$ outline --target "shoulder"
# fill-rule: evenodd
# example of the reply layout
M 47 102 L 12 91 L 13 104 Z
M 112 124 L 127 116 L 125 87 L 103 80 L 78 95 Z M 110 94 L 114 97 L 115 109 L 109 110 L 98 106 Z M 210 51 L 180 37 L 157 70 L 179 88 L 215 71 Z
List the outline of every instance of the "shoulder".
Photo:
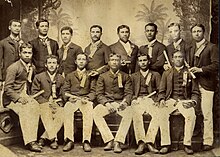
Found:
M 158 41 L 156 41 L 155 44 L 156 46 L 166 48 L 166 46 L 162 43 Z
M 80 49 L 82 48 L 78 45 L 72 42 L 71 42 L 69 46 L 71 48 L 76 49 Z
M 146 46 L 148 45 L 142 45 L 141 47 L 140 45 L 140 50 L 142 50 L 148 47 Z
M 109 46 L 110 48 L 114 48 L 118 46 L 118 45 L 121 43 L 118 42 L 114 43 Z
M 157 77 L 161 77 L 161 76 L 158 72 L 154 71 L 149 71 L 151 72 L 153 76 L 157 78 Z

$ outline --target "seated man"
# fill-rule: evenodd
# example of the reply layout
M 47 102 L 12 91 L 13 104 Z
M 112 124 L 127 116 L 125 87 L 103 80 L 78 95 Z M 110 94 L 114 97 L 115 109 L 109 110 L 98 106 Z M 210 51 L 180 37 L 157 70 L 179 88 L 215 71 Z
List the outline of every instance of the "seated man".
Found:
M 57 73 L 58 64 L 58 60 L 57 56 L 52 55 L 48 55 L 50 56 L 47 56 L 45 67 L 46 67 L 46 71 L 36 75 L 33 82 L 32 87 L 32 94 L 35 94 L 44 89 L 44 93 L 39 96 L 35 98 L 40 105 L 40 113 L 42 121 L 45 126 L 46 127 L 50 125 L 52 129 L 51 131 L 52 131 L 53 136 L 57 136 L 56 135 L 61 128 L 63 124 L 63 102 L 61 96 L 61 87 L 62 87 L 64 83 L 64 79 L 62 75 Z M 46 132 L 40 137 L 39 144 L 43 146 L 45 145 L 45 138 L 49 138 L 47 134 L 51 134 Z M 57 139 L 57 137 L 50 145 L 51 149 L 56 149 L 58 148 Z
M 150 60 L 149 56 L 146 54 L 140 54 L 138 57 L 138 64 L 140 68 L 140 70 L 132 75 L 131 77 L 133 89 L 133 96 L 132 100 L 133 118 L 134 131 L 137 144 L 138 144 L 138 148 L 135 152 L 136 155 L 140 155 L 144 153 L 145 143 L 147 142 L 148 149 L 152 152 L 154 153 L 158 153 L 159 151 L 153 147 L 153 145 L 157 132 L 158 128 L 157 113 L 158 108 L 154 103 L 158 97 L 154 94 L 150 99 L 149 94 L 154 93 L 156 94 L 156 91 L 158 91 L 160 83 L 161 78 L 160 73 L 149 70 Z M 149 126 L 148 129 L 146 136 L 145 137 L 145 132 L 143 120 L 143 115 L 145 112 L 151 115 L 152 118 Z
M 161 137 L 166 139 L 170 136 L 169 121 L 169 115 L 174 111 L 178 110 L 182 114 L 185 119 L 184 138 L 183 145 L 184 143 L 184 151 L 188 154 L 193 154 L 193 151 L 191 147 L 191 140 L 193 133 L 195 125 L 196 117 L 194 108 L 198 101 L 199 97 L 199 91 L 197 82 L 192 79 L 188 69 L 184 65 L 184 55 L 181 51 L 177 51 L 173 53 L 172 59 L 174 67 L 171 68 L 163 73 L 159 90 L 158 99 L 160 102 L 161 112 L 164 114 L 160 114 L 158 121 L 160 122 Z M 169 152 L 169 146 L 171 143 L 170 141 L 159 151 L 163 154 Z
M 114 141 L 114 153 L 121 153 L 122 151 L 121 146 L 120 148 L 120 143 L 124 143 L 127 134 L 132 120 L 132 115 L 131 111 L 130 102 L 132 95 L 132 91 L 131 80 L 129 75 L 119 70 L 121 58 L 119 54 L 111 53 L 109 56 L 109 62 L 110 70 L 100 75 L 97 81 L 96 90 L 98 104 L 94 109 L 94 114 L 93 112 L 94 121 L 101 134 L 103 141 L 107 144 L 104 150 L 112 150 L 113 146 L 113 139 Z M 120 125 L 115 138 L 113 136 L 104 118 L 106 115 L 117 112 L 122 118 Z
M 3 100 L 3 104 L 15 112 L 19 116 L 19 120 L 22 132 L 24 143 L 30 151 L 41 152 L 42 148 L 40 147 L 36 141 L 37 140 L 37 136 L 39 117 L 39 106 L 38 102 L 34 100 L 31 96 L 27 95 L 31 92 L 28 90 L 30 84 L 34 68 L 31 62 L 32 56 L 33 55 L 32 51 L 32 47 L 30 44 L 24 43 L 20 46 L 20 60 L 19 60 L 12 64 L 8 67 L 5 82 Z
M 95 80 L 93 79 L 88 75 L 89 73 L 85 68 L 87 64 L 88 59 L 86 54 L 82 53 L 78 53 L 76 57 L 76 61 L 75 62 L 77 66 L 77 70 L 72 72 L 68 74 L 65 80 L 62 93 L 65 101 L 66 101 L 66 103 L 64 107 L 64 135 L 65 145 L 63 149 L 63 151 L 70 151 L 74 146 L 74 112 L 78 110 L 78 109 L 82 112 L 83 118 L 83 138 L 82 142 L 84 143 L 83 148 L 85 152 L 90 152 L 91 148 L 90 144 L 93 122 L 92 114 L 93 110 L 93 102 L 95 98 Z

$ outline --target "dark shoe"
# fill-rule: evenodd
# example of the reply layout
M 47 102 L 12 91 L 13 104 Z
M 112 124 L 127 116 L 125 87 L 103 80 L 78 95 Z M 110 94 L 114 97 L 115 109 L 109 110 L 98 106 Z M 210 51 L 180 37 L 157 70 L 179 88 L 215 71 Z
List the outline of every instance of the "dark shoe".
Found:
M 185 144 L 184 149 L 184 150 L 188 155 L 192 155 L 194 153 L 191 146 L 186 146 Z
M 83 148 L 85 152 L 91 152 L 91 147 L 89 143 L 90 142 L 84 142 Z
M 104 148 L 105 151 L 109 151 L 112 150 L 113 146 L 113 140 L 109 142 L 108 142 L 106 146 Z
M 150 152 L 154 153 L 155 154 L 160 153 L 158 152 L 160 151 L 155 148 L 154 147 L 152 143 L 148 143 L 147 146 Z
M 44 147 L 46 144 L 46 139 L 42 138 L 41 137 L 38 141 L 38 145 L 42 147 Z
M 145 147 L 145 143 L 143 142 L 139 144 L 138 147 L 135 152 L 136 155 L 142 155 L 144 152 Z
M 159 153 L 162 154 L 167 154 L 169 151 L 169 146 L 164 146 L 160 149 Z
M 118 142 L 114 142 L 114 153 L 121 153 L 122 151 L 121 146 L 120 148 L 120 143 Z
M 31 142 L 26 145 L 27 147 L 27 149 L 31 150 L 29 151 L 37 152 L 41 152 L 42 150 L 42 149 L 38 144 L 37 142 Z
M 213 149 L 213 146 L 209 145 L 203 145 L 203 151 L 209 151 Z
M 53 149 L 58 149 L 58 144 L 56 140 L 55 140 L 50 144 L 50 148 Z
M 74 147 L 74 142 L 70 140 L 65 144 L 64 148 L 63 146 L 63 151 L 66 152 L 72 150 Z

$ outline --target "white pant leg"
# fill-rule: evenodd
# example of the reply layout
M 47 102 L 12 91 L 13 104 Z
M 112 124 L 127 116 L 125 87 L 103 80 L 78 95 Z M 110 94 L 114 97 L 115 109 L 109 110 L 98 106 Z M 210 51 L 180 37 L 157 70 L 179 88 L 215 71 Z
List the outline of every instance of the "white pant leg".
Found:
M 204 126 L 203 143 L 205 145 L 213 145 L 213 110 L 213 103 L 214 91 L 210 91 L 206 90 L 200 86 L 199 87 L 201 94 L 201 108 L 204 119 Z

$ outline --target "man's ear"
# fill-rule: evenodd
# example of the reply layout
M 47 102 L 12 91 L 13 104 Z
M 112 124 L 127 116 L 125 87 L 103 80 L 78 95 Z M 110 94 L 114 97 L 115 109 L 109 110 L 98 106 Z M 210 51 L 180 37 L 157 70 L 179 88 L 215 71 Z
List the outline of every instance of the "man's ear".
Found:
M 11 26 L 8 26 L 8 29 L 11 30 Z

